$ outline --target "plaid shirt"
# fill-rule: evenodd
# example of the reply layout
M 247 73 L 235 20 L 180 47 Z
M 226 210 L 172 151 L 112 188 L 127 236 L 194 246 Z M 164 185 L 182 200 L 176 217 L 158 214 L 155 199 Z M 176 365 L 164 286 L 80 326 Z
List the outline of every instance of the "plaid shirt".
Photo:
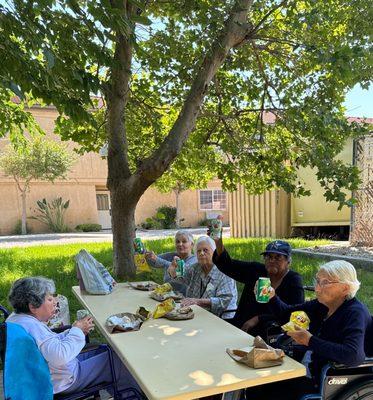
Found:
M 191 298 L 196 298 L 209 299 L 211 302 L 211 306 L 210 311 L 219 316 L 226 310 L 235 310 L 237 307 L 237 290 L 235 281 L 218 270 L 218 269 L 214 264 L 208 275 L 205 275 L 200 265 L 196 263 L 184 271 L 184 276 L 174 279 L 177 281 L 187 284 L 186 297 Z M 223 314 L 225 319 L 233 318 L 234 313 Z

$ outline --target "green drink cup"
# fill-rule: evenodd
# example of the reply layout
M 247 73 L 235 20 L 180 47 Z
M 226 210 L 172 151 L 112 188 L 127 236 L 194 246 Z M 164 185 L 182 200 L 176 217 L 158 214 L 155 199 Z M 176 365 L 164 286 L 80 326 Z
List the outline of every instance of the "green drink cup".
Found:
M 260 277 L 258 280 L 256 298 L 257 302 L 262 303 L 268 303 L 270 299 L 270 292 L 269 290 L 271 286 L 271 282 L 269 278 L 264 277 Z
M 140 254 L 144 254 L 145 252 L 145 247 L 140 238 L 135 238 L 133 242 L 134 244 L 135 252 Z
M 184 274 L 184 270 L 185 264 L 184 260 L 180 259 L 179 258 L 176 262 L 177 265 L 176 270 L 176 276 L 178 277 L 182 277 Z

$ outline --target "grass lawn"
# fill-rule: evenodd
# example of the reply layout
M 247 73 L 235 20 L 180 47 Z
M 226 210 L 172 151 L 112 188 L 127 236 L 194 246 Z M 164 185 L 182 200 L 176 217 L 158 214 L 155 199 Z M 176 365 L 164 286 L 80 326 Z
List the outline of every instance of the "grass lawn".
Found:
M 41 275 L 51 278 L 55 281 L 58 293 L 65 295 L 69 300 L 71 316 L 75 319 L 76 311 L 81 307 L 71 292 L 71 287 L 77 284 L 74 262 L 74 257 L 80 249 L 85 248 L 98 260 L 111 270 L 112 262 L 112 245 L 108 243 L 79 244 L 14 248 L 0 250 L 0 269 L 1 273 L 0 288 L 0 304 L 9 307 L 7 297 L 11 284 L 20 277 Z M 264 248 L 269 239 L 262 239 L 251 238 L 247 239 L 226 239 L 224 242 L 232 257 L 244 260 L 261 260 L 260 253 Z M 304 278 L 304 284 L 310 284 L 320 261 L 302 256 L 294 255 L 293 259 L 292 268 L 300 273 Z M 371 296 L 373 284 L 373 272 L 358 270 L 359 278 L 362 283 L 362 287 L 358 294 L 359 298 L 368 305 L 369 309 L 373 314 L 373 300 Z M 145 241 L 146 248 L 158 253 L 170 251 L 174 248 L 172 237 L 166 239 Z M 153 280 L 162 283 L 163 271 L 154 268 L 151 273 L 137 274 L 137 280 Z M 307 241 L 299 239 L 290 239 L 291 244 L 295 248 L 325 244 L 327 241 Z M 239 284 L 239 291 L 243 287 Z

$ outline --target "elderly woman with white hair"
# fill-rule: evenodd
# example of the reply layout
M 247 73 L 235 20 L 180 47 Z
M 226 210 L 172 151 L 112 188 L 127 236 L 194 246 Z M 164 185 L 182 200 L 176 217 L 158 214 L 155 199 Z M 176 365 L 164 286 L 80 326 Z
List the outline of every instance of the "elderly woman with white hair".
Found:
M 164 269 L 164 282 L 169 282 L 171 278 L 167 271 L 169 267 L 175 258 L 184 260 L 185 264 L 185 269 L 186 271 L 189 267 L 197 262 L 197 258 L 192 252 L 194 242 L 193 235 L 189 232 L 185 230 L 178 230 L 175 235 L 175 251 L 164 253 L 157 255 L 152 251 L 147 251 L 145 255 L 147 262 L 151 267 Z M 175 289 L 182 292 L 184 295 L 186 290 L 185 285 L 181 284 L 175 285 Z
M 291 313 L 295 311 L 304 311 L 310 319 L 309 330 L 298 328 L 293 332 L 287 332 L 297 344 L 305 346 L 305 350 L 310 350 L 311 359 L 307 358 L 310 378 L 300 378 L 290 382 L 291 388 L 287 385 L 284 395 L 287 400 L 296 399 L 305 394 L 314 392 L 319 383 L 322 368 L 330 361 L 350 366 L 358 365 L 364 360 L 368 342 L 371 338 L 366 337 L 366 332 L 371 329 L 372 319 L 367 307 L 354 297 L 360 287 L 355 268 L 349 262 L 342 260 L 336 260 L 321 265 L 314 279 L 316 299 L 297 305 L 287 305 L 276 296 L 275 289 L 271 288 L 269 305 L 274 314 L 278 316 L 279 320 L 284 323 L 288 321 Z M 267 397 L 272 399 L 271 395 L 276 393 L 277 399 L 283 398 L 277 396 L 281 392 L 278 385 L 271 385 L 266 388 Z M 254 389 L 247 391 L 251 396 Z
M 181 301 L 183 306 L 197 305 L 209 310 L 214 314 L 219 315 L 228 310 L 236 309 L 237 301 L 237 290 L 235 281 L 219 271 L 212 261 L 212 257 L 216 246 L 214 241 L 209 236 L 203 236 L 197 239 L 195 246 L 195 251 L 197 258 L 197 262 L 185 271 L 183 277 L 176 277 L 176 261 L 173 261 L 168 269 L 168 274 L 172 279 L 171 284 L 183 282 L 186 286 L 186 298 Z M 227 313 L 225 318 L 233 318 L 232 313 Z

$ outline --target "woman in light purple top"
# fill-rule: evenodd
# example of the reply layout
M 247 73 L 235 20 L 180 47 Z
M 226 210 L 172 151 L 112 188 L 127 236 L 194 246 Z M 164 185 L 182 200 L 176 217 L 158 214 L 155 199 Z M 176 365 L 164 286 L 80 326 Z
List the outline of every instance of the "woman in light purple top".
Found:
M 177 251 L 159 254 L 158 257 L 153 251 L 148 251 L 145 256 L 148 264 L 152 267 L 157 268 L 164 268 L 164 282 L 170 282 L 172 279 L 167 271 L 170 266 L 176 257 L 177 257 L 185 261 L 184 273 L 193 265 L 197 262 L 197 257 L 192 254 L 193 246 L 194 241 L 193 236 L 190 232 L 183 230 L 179 230 L 175 235 L 175 250 Z M 174 291 L 175 290 L 179 291 L 185 295 L 186 291 L 186 287 L 183 283 L 173 282 Z
M 55 312 L 55 286 L 52 280 L 41 277 L 29 277 L 17 280 L 10 289 L 9 300 L 15 311 L 8 317 L 7 321 L 21 325 L 35 340 L 38 347 L 48 364 L 50 370 L 54 393 L 66 393 L 80 391 L 89 386 L 111 381 L 111 372 L 108 353 L 102 350 L 93 350 L 80 354 L 85 344 L 85 336 L 94 326 L 93 319 L 89 316 L 75 322 L 71 328 L 61 333 L 55 333 L 45 324 Z M 132 386 L 140 390 L 136 382 L 113 351 L 114 367 L 118 383 L 119 392 Z

